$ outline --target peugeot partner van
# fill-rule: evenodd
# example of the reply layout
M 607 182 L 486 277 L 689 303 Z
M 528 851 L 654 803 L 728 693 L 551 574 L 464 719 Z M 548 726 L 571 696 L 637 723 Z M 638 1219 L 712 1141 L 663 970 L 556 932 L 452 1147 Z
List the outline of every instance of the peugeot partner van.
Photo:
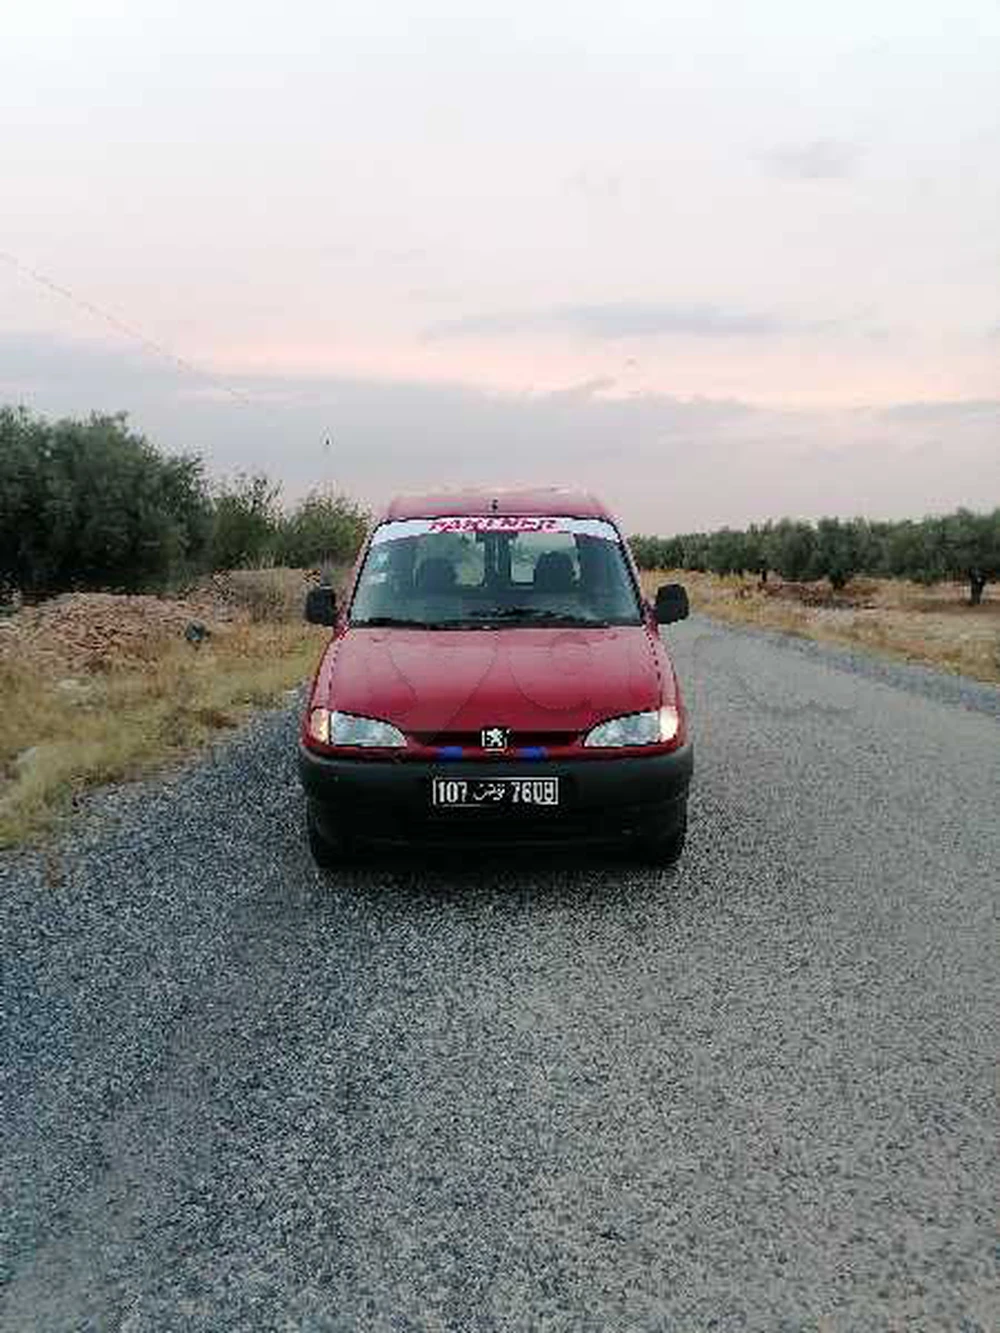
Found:
M 673 862 L 683 849 L 693 759 L 683 698 L 660 627 L 688 616 L 688 597 L 680 585 L 661 586 L 652 605 L 644 598 L 628 547 L 610 513 L 590 494 L 561 489 L 405 496 L 393 501 L 373 526 L 340 604 L 330 587 L 314 588 L 307 597 L 306 618 L 333 631 L 312 683 L 301 727 L 298 764 L 306 795 L 309 844 L 317 864 L 331 866 L 368 845 L 493 847 L 625 844 L 657 862 Z

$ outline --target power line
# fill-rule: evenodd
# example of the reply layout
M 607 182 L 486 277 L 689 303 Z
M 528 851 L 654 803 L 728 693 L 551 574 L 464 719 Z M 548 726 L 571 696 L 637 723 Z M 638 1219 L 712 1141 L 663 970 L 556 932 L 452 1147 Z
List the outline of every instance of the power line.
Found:
M 122 320 L 115 315 L 76 293 L 7 251 L 0 249 L 0 259 L 19 273 L 66 300 L 76 307 L 99 319 L 132 341 L 174 364 L 185 372 L 195 376 L 220 389 L 245 406 L 258 410 L 271 410 L 248 395 L 196 366 L 173 351 Z

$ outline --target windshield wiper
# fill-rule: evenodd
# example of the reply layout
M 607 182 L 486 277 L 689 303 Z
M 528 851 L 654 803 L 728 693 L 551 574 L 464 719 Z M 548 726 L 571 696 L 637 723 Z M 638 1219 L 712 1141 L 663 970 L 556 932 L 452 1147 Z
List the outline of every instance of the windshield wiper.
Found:
M 437 628 L 436 624 L 422 620 L 417 619 L 384 615 L 380 615 L 351 621 L 351 627 L 371 627 L 375 628 L 390 627 Z
M 609 621 L 583 616 L 570 612 L 527 607 L 503 607 L 486 610 L 478 609 L 470 610 L 465 616 L 432 621 L 386 615 L 374 616 L 349 622 L 352 628 L 417 628 L 431 630 L 474 629 L 488 627 L 492 625 L 517 621 L 564 626 L 577 626 L 595 628 L 608 628 Z
M 418 619 L 385 615 L 381 615 L 350 621 L 350 627 L 355 628 L 415 628 L 431 630 L 474 629 L 483 627 L 478 621 L 473 622 L 464 617 L 429 621 Z
M 469 613 L 478 620 L 497 621 L 519 620 L 554 624 L 593 627 L 608 627 L 608 621 L 598 618 L 581 615 L 573 612 L 521 606 L 509 606 L 483 610 L 475 610 Z

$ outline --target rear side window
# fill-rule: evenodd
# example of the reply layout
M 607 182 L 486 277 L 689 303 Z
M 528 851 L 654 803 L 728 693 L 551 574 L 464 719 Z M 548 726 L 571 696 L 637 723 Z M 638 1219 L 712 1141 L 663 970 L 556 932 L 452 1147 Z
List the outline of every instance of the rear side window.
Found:
M 580 565 L 578 545 L 573 534 L 555 532 L 551 533 L 521 533 L 511 544 L 511 582 L 516 586 L 533 585 L 540 558 L 544 570 L 547 558 L 553 555 L 566 561 L 566 567 L 572 569 L 573 578 L 578 581 L 580 577 Z M 556 562 L 548 560 L 548 567 L 554 567 Z

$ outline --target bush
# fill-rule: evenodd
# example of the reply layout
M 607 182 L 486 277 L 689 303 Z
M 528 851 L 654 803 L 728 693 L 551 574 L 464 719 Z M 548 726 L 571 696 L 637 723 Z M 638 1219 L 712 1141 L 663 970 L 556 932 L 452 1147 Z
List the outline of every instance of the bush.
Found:
M 282 521 L 280 502 L 280 488 L 263 475 L 248 476 L 240 473 L 234 481 L 220 485 L 215 491 L 211 549 L 211 557 L 214 568 L 229 569 L 273 564 L 276 558 Z
M 241 475 L 209 492 L 200 458 L 164 455 L 141 435 L 129 429 L 125 415 L 49 422 L 22 409 L 0 409 L 0 605 L 18 593 L 32 599 L 71 589 L 151 590 L 186 581 L 208 570 L 269 566 L 281 561 L 299 566 L 343 566 L 354 558 L 367 529 L 368 515 L 348 498 L 331 490 L 316 490 L 286 514 L 280 503 L 280 487 L 263 475 Z
M 261 568 L 276 564 L 294 568 L 343 565 L 353 560 L 363 540 L 370 519 L 366 512 L 346 497 L 330 489 L 316 489 L 286 514 L 280 504 L 280 487 L 263 475 L 240 476 L 233 482 L 221 486 L 216 493 L 212 552 L 214 568 Z
M 278 535 L 277 548 L 280 560 L 286 565 L 294 567 L 319 566 L 329 567 L 348 563 L 354 559 L 363 541 L 369 521 L 368 514 L 346 497 L 330 489 L 317 489 L 312 492 L 283 519 Z
M 194 457 L 165 457 L 142 436 L 128 429 L 126 416 L 92 416 L 86 421 L 62 420 L 51 424 L 22 410 L 0 409 L 0 585 L 19 588 L 29 598 L 65 589 L 108 588 L 130 591 L 170 580 L 203 565 L 210 532 L 211 510 L 201 461 Z

